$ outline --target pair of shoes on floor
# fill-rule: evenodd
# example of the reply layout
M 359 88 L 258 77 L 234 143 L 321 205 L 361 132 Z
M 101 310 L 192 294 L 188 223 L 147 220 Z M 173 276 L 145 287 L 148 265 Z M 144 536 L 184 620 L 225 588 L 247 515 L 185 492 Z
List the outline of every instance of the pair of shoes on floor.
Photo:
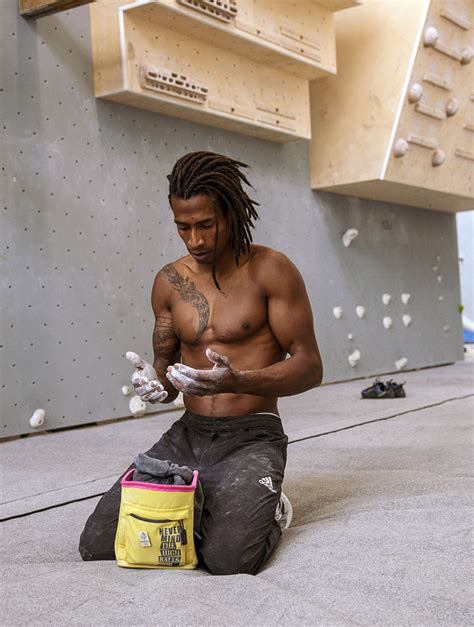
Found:
M 406 393 L 403 387 L 406 382 L 399 384 L 392 380 L 389 380 L 385 383 L 378 379 L 376 379 L 372 386 L 364 389 L 361 393 L 361 397 L 365 399 L 397 398 L 402 398 L 406 397 Z
M 289 528 L 291 524 L 293 515 L 293 509 L 291 504 L 287 496 L 282 492 L 281 493 L 280 499 L 275 512 L 275 519 L 278 523 L 282 530 Z

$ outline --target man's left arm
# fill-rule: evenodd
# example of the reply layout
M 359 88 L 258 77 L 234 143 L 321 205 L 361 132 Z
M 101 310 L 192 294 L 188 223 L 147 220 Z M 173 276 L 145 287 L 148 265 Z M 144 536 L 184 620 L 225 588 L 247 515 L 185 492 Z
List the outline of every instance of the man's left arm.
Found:
M 301 393 L 321 384 L 323 373 L 323 366 L 314 330 L 311 306 L 302 276 L 294 264 L 282 253 L 272 252 L 268 261 L 263 264 L 259 273 L 267 296 L 269 325 L 277 341 L 290 357 L 260 370 L 236 371 L 235 393 L 252 394 L 262 396 L 288 396 Z

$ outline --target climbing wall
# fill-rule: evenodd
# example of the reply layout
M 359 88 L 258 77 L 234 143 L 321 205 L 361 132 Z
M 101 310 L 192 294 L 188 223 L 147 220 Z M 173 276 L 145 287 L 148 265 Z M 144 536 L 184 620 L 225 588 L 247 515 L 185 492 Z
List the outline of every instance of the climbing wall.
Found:
M 214 150 L 248 163 L 252 197 L 261 203 L 254 241 L 284 251 L 303 273 L 313 308 L 316 332 L 325 367 L 325 383 L 397 370 L 396 361 L 406 358 L 404 369 L 432 366 L 462 358 L 456 240 L 454 215 L 310 190 L 306 141 L 280 144 L 205 126 L 95 98 L 88 8 L 84 7 L 29 23 L 18 16 L 15 2 L 3 6 L 1 46 L 4 66 L 0 87 L 2 117 L 0 162 L 2 291 L 0 356 L 1 368 L 1 436 L 35 432 L 28 422 L 35 409 L 45 409 L 45 421 L 38 432 L 130 416 L 129 397 L 121 393 L 132 372 L 124 353 L 132 349 L 150 360 L 153 319 L 150 300 L 153 277 L 164 264 L 184 254 L 168 209 L 166 176 L 179 156 L 194 150 Z M 346 248 L 341 237 L 352 227 L 359 232 Z M 356 350 L 361 354 L 352 366 L 348 359 Z M 150 406 L 148 411 L 165 411 L 169 406 Z M 392 295 L 388 305 L 382 301 L 383 293 Z M 392 325 L 385 329 L 383 318 L 391 317 Z M 357 316 L 358 306 L 365 307 L 364 317 Z M 406 327 L 402 317 L 412 316 Z M 401 294 L 411 294 L 405 304 Z M 339 319 L 332 311 L 341 307 Z M 396 377 L 403 381 L 403 368 Z

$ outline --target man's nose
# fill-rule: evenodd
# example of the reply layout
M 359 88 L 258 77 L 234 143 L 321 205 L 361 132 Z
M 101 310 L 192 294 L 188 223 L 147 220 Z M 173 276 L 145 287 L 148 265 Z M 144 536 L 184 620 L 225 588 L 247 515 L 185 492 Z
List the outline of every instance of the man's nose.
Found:
M 201 233 L 192 229 L 190 233 L 190 237 L 188 243 L 191 248 L 196 248 L 205 241 Z

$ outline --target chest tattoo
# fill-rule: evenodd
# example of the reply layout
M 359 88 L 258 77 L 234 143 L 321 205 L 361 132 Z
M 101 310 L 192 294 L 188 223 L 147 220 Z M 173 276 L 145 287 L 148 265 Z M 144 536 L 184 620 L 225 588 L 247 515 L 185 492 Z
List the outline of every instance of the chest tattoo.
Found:
M 193 282 L 187 278 L 183 278 L 171 264 L 164 267 L 162 271 L 168 281 L 178 293 L 181 299 L 186 303 L 190 304 L 197 309 L 199 323 L 196 341 L 200 339 L 207 327 L 209 319 L 209 304 L 204 294 L 198 290 Z

